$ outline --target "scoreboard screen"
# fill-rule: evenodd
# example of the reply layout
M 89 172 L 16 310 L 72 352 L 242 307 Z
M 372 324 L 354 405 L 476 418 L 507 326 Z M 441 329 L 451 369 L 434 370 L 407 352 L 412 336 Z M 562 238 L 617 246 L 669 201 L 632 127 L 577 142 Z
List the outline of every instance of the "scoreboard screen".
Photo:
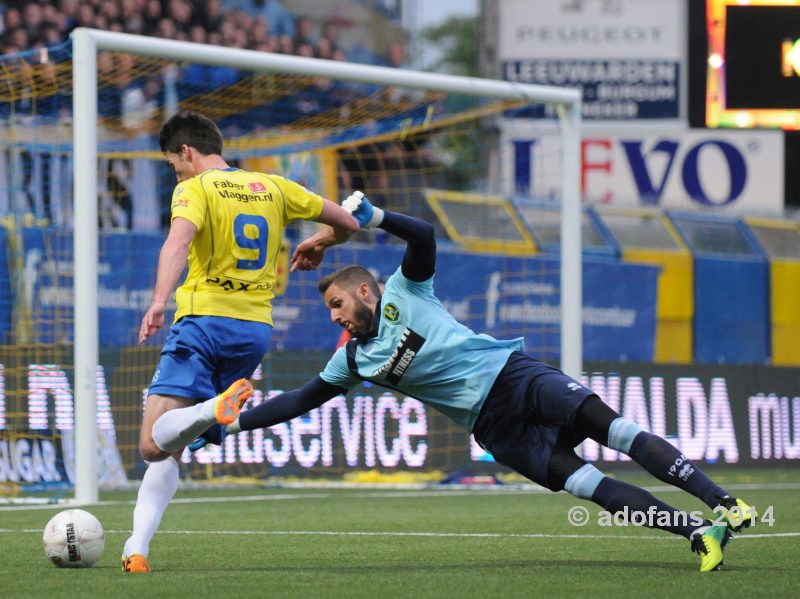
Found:
M 707 70 L 706 122 L 708 127 L 775 127 L 790 130 L 800 129 L 800 1 L 754 0 L 745 3 L 738 0 L 707 0 L 708 65 Z

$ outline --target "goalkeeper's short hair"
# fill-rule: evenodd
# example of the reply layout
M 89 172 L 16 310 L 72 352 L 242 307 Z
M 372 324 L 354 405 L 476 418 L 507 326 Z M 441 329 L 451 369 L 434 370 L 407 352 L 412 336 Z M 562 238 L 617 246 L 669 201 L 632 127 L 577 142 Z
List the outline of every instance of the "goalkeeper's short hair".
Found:
M 336 284 L 352 294 L 359 285 L 366 282 L 370 289 L 376 296 L 380 297 L 381 293 L 379 285 L 373 274 L 365 268 L 358 265 L 351 265 L 342 268 L 329 275 L 325 276 L 319 281 L 318 288 L 320 293 L 324 294 L 331 285 Z

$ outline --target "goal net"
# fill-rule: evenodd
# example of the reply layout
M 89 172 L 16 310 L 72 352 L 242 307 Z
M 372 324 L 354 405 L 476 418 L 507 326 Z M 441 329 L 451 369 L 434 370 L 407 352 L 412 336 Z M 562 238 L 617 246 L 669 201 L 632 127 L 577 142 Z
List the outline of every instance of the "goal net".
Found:
M 135 340 L 150 299 L 175 181 L 158 148 L 158 131 L 164 120 L 180 109 L 199 110 L 219 124 L 225 139 L 224 158 L 240 168 L 281 174 L 337 202 L 359 188 L 378 206 L 421 217 L 435 226 L 439 243 L 436 292 L 456 317 L 475 330 L 503 338 L 524 336 L 528 349 L 580 376 L 580 226 L 576 92 L 183 43 L 79 29 L 65 46 L 2 57 L 0 107 L 0 489 L 10 492 L 75 485 L 78 500 L 95 501 L 98 486 L 114 488 L 141 477 L 145 467 L 136 446 L 146 391 L 165 335 L 140 347 Z M 314 476 L 360 479 L 425 473 L 434 478 L 451 471 L 493 467 L 465 432 L 416 400 L 372 387 L 364 387 L 292 422 L 227 438 L 225 445 L 182 455 L 185 479 L 265 481 Z M 319 272 L 286 274 L 291 245 L 315 230 L 314 223 L 298 223 L 286 230 L 271 350 L 253 376 L 256 389 L 250 406 L 302 383 L 319 372 L 336 347 L 340 329 L 331 323 L 315 286 L 320 277 L 346 264 L 359 263 L 385 280 L 401 262 L 403 245 L 380 231 L 359 233 L 353 241 L 329 252 Z M 520 118 L 537 124 L 537 138 L 518 139 L 513 131 Z M 549 239 L 534 227 L 537 219 L 548 223 Z

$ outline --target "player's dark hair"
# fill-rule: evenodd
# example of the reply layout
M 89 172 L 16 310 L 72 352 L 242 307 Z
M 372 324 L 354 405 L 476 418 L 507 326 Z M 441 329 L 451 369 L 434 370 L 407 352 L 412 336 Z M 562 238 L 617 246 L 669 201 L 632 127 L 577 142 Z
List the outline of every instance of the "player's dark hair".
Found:
M 200 113 L 189 111 L 180 111 L 165 122 L 160 131 L 159 140 L 160 147 L 162 152 L 180 153 L 181 146 L 185 144 L 197 150 L 204 155 L 218 155 L 222 154 L 223 140 L 220 130 L 215 123 Z
M 378 283 L 370 271 L 358 265 L 351 265 L 342 268 L 329 275 L 322 278 L 318 284 L 319 293 L 324 294 L 333 283 L 351 293 L 354 293 L 356 288 L 362 283 L 366 283 L 371 291 L 380 298 L 381 292 Z

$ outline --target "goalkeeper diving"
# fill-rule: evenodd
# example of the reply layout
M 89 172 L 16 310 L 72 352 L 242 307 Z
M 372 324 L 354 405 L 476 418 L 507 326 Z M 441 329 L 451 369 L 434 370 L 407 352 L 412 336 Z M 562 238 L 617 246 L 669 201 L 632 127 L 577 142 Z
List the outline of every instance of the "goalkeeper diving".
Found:
M 434 294 L 436 242 L 432 226 L 416 218 L 374 207 L 360 191 L 343 201 L 343 207 L 357 219 L 362 229 L 377 227 L 407 242 L 401 265 L 388 279 L 383 294 L 371 272 L 357 265 L 347 266 L 319 280 L 318 287 L 332 320 L 352 334 L 352 339 L 334 353 L 321 373 L 298 388 L 279 395 L 243 412 L 230 424 L 213 426 L 189 448 L 197 449 L 208 442 L 220 443 L 224 435 L 268 427 L 296 418 L 366 381 L 408 395 L 442 412 L 472 434 L 476 440 L 495 460 L 552 491 L 564 490 L 581 499 L 590 500 L 613 514 L 620 511 L 667 514 L 646 525 L 685 537 L 699 557 L 701 573 L 718 569 L 733 532 L 755 523 L 755 510 L 716 484 L 700 468 L 666 440 L 648 432 L 604 403 L 593 391 L 525 351 L 523 339 L 499 340 L 485 334 L 477 334 L 451 316 Z M 655 477 L 694 496 L 713 509 L 723 506 L 726 516 L 722 522 L 688 521 L 679 511 L 641 488 L 606 476 L 574 451 L 587 438 L 627 455 Z M 292 271 L 314 269 L 321 263 L 326 247 L 331 247 L 331 229 L 323 229 L 300 243 L 292 255 Z

